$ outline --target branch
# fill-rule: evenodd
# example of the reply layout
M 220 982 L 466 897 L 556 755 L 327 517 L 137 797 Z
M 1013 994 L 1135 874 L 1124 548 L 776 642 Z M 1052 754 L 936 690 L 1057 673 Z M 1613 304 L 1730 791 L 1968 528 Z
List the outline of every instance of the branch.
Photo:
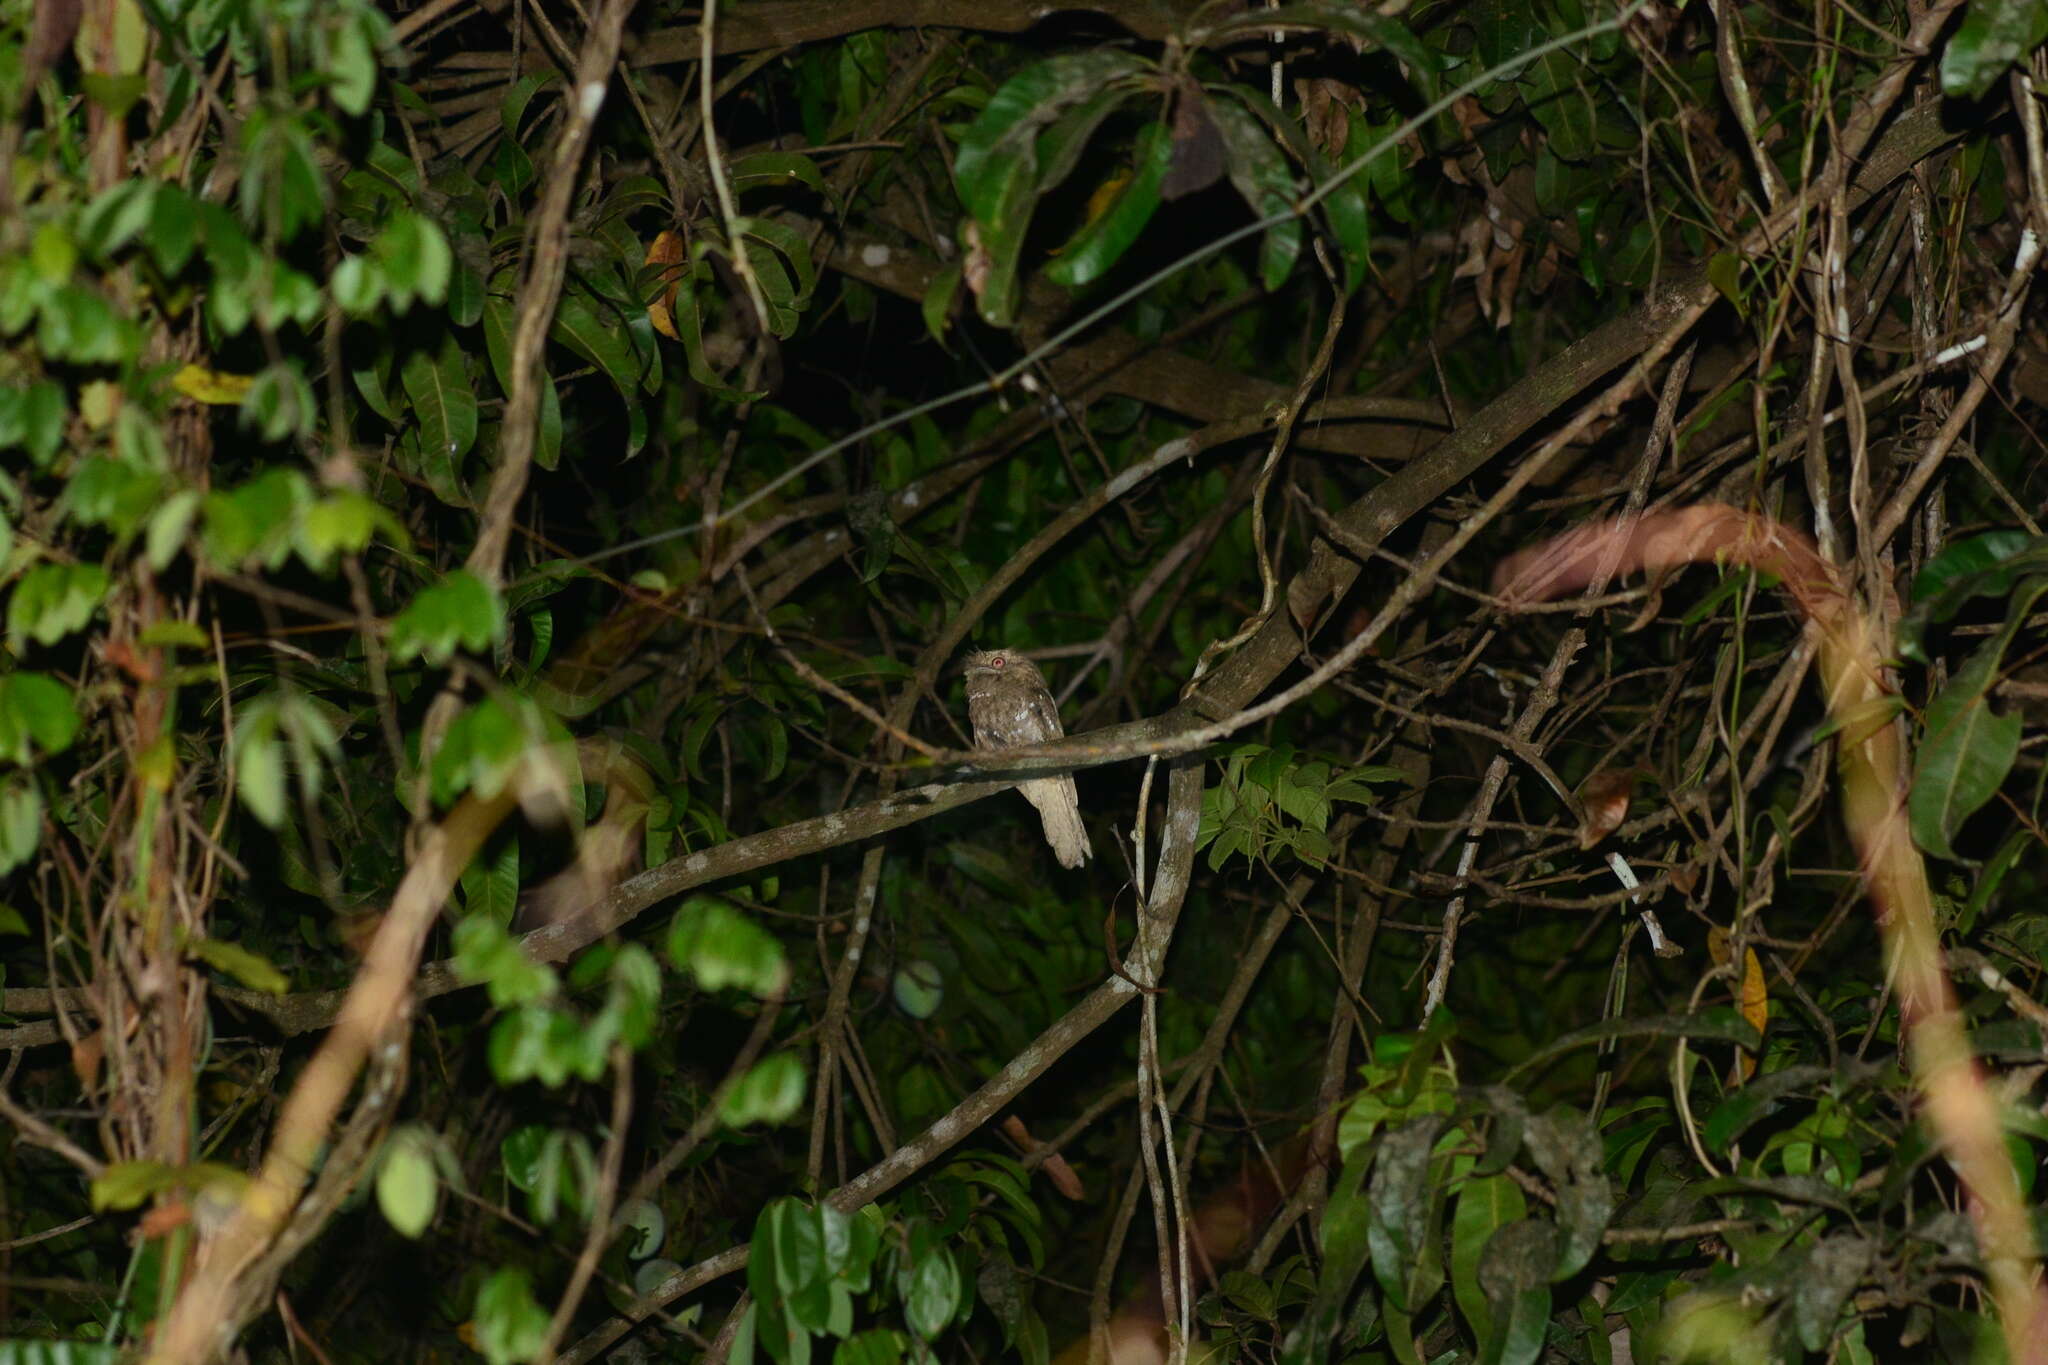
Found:
M 1917 1085 L 1926 1101 L 1929 1120 L 1968 1193 L 1967 1203 L 2012 1361 L 2048 1361 L 2048 1298 L 2036 1284 L 2038 1263 L 2030 1215 L 2004 1142 L 2000 1106 L 1975 1061 L 1947 974 L 1923 860 L 1911 840 L 1904 803 L 1906 763 L 1900 728 L 1882 704 L 1887 697 L 1878 630 L 1850 599 L 1834 566 L 1821 557 L 1810 538 L 1794 528 L 1732 507 L 1703 504 L 1629 521 L 1593 523 L 1503 561 L 1496 571 L 1496 586 L 1510 603 L 1558 596 L 1610 571 L 1659 573 L 1691 563 L 1732 562 L 1775 574 L 1819 637 L 1821 685 L 1837 734 L 1843 810 L 1897 985 Z
M 1148 925 L 1123 967 L 1046 1030 L 1008 1064 L 924 1132 L 827 1197 L 834 1207 L 849 1214 L 893 1190 L 1006 1108 L 1023 1089 L 1137 995 L 1136 981 L 1156 981 L 1191 880 L 1202 793 L 1202 764 L 1193 761 L 1175 766 L 1169 783 L 1168 810 L 1153 892 L 1144 912 Z M 734 1247 L 682 1270 L 633 1305 L 624 1315 L 599 1326 L 558 1357 L 558 1365 L 583 1365 L 625 1335 L 638 1322 L 682 1296 L 748 1265 L 749 1248 Z
M 1059 746 L 1039 746 L 1044 758 L 1005 755 L 1004 766 L 1020 772 L 1099 764 L 1163 750 L 1202 719 L 1231 717 L 1295 662 L 1305 645 L 1297 616 L 1311 638 L 1355 584 L 1362 566 L 1358 559 L 1477 470 L 1593 381 L 1647 351 L 1676 313 L 1708 304 L 1716 293 L 1702 270 L 1691 273 L 1538 367 L 1421 457 L 1400 469 L 1333 518 L 1346 534 L 1345 549 L 1321 540 L 1287 590 L 1293 613 L 1276 613 L 1257 636 L 1210 675 L 1187 704 L 1156 717 L 1073 736 Z M 862 807 L 742 838 L 671 862 L 622 883 L 584 916 L 528 934 L 526 948 L 540 961 L 560 961 L 667 896 L 778 862 L 869 838 L 1000 792 L 1012 783 L 988 781 L 976 770 L 972 781 L 917 788 Z M 1939 101 L 1920 105 L 1898 119 L 1863 164 L 1850 196 L 1853 207 L 1962 133 L 1943 127 Z M 217 987 L 214 995 L 270 1018 L 288 1036 L 322 1027 L 337 1017 L 341 992 L 281 997 Z M 771 603 L 787 590 L 781 580 L 804 579 L 835 560 L 845 549 L 843 529 L 816 536 L 761 593 Z M 933 476 L 889 500 L 890 514 L 903 520 L 946 495 L 985 466 L 972 460 L 950 477 Z M 418 983 L 422 998 L 446 994 L 463 986 L 446 962 L 427 966 Z M 10 990 L 0 996 L 0 1010 L 29 1013 L 48 1008 L 58 994 Z M 57 1040 L 45 1025 L 28 1024 L 0 1036 L 10 1046 L 33 1046 Z M 1253 434 L 1264 422 L 1248 418 L 1240 434 Z
M 558 142 L 535 230 L 527 276 L 519 291 L 511 367 L 511 382 L 499 446 L 499 461 L 482 508 L 477 541 L 467 561 L 468 570 L 493 585 L 498 584 L 514 514 L 526 485 L 535 444 L 540 398 L 542 349 L 554 319 L 565 276 L 568 251 L 568 218 L 585 152 L 619 54 L 624 24 L 635 0 L 611 0 L 597 14 L 577 64 L 574 96 Z
M 766 0 L 718 17 L 712 51 L 721 56 L 829 40 L 874 28 L 951 28 L 1000 33 L 1022 33 L 1052 14 L 1076 11 L 1097 13 L 1142 38 L 1163 40 L 1180 26 L 1173 7 L 1158 0 L 1095 0 L 1091 3 L 1055 4 L 1040 0 L 979 0 L 969 7 L 954 0 L 842 0 L 824 5 L 812 0 Z M 631 47 L 628 60 L 636 67 L 698 61 L 703 44 L 699 25 L 689 25 L 650 32 Z
M 367 952 L 362 971 L 346 996 L 336 1024 L 302 1073 L 285 1103 L 263 1164 L 226 1227 L 211 1242 L 206 1255 L 157 1330 L 147 1360 L 153 1365 L 194 1365 L 215 1359 L 231 1344 L 237 1325 L 231 1308 L 243 1276 L 272 1245 L 298 1201 L 342 1105 L 373 1048 L 410 1023 L 409 996 L 423 943 L 458 875 L 514 803 L 510 790 L 491 800 L 467 797 L 426 836 Z

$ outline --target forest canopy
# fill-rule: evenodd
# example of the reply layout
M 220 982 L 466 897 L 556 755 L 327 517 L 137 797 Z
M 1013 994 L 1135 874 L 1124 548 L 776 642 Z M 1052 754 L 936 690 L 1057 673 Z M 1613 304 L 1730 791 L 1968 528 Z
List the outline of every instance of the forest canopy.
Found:
M 1378 1364 L 2048 1361 L 2039 1177 L 2048 1143 L 2048 447 L 2048 327 L 2031 295 L 2048 226 L 2048 2 L 1086 0 L 568 0 L 0 0 L 0 1364 L 233 1361 L 1340 1361 Z

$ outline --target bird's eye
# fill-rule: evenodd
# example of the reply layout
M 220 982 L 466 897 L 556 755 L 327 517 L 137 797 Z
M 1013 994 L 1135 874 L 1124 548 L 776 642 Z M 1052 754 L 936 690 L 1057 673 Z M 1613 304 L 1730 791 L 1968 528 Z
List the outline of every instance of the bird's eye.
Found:
M 998 655 L 991 659 L 991 666 L 997 669 L 1004 668 L 1006 660 L 1003 656 Z

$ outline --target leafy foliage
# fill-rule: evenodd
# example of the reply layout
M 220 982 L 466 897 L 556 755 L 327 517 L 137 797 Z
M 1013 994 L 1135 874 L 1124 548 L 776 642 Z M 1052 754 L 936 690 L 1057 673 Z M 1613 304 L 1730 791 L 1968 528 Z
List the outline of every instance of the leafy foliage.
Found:
M 1903 812 L 1938 890 L 1939 952 L 2001 1110 L 2026 1217 L 2040 1223 L 2043 892 L 2044 353 L 2031 288 L 2040 240 L 2039 3 L 1834 9 L 1453 0 L 1396 8 L 1086 4 L 1025 30 L 1006 7 L 719 5 L 708 42 L 683 8 L 213 0 L 13 1 L 0 19 L 0 1049 L 6 1049 L 0 1365 L 245 1349 L 251 1359 L 525 1360 L 1047 1361 L 1106 1311 L 1121 1361 L 1161 1359 L 1171 1305 L 1216 1359 L 1383 1362 L 1999 1359 L 1998 1275 L 1901 1042 L 1900 978 L 1859 909 L 1865 855 L 1836 816 L 1832 755 L 1884 725 L 1911 739 Z M 1847 716 L 1801 690 L 1809 641 L 1755 572 L 1607 583 L 1636 613 L 1504 617 L 1484 588 L 1500 557 L 1582 519 L 1712 499 L 1806 526 L 1878 624 L 1897 694 Z M 978 641 L 1043 659 L 1061 701 L 1097 862 L 1061 872 L 1013 793 L 964 806 L 958 651 Z

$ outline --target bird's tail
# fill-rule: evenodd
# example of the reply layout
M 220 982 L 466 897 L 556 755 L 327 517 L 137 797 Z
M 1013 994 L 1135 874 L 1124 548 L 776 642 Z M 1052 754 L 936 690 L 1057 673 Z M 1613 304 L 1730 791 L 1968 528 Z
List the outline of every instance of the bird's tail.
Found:
M 1039 810 L 1045 835 L 1061 866 L 1071 869 L 1082 867 L 1092 854 L 1090 840 L 1081 820 L 1077 794 L 1072 778 L 1064 777 L 1025 784 L 1026 795 Z

